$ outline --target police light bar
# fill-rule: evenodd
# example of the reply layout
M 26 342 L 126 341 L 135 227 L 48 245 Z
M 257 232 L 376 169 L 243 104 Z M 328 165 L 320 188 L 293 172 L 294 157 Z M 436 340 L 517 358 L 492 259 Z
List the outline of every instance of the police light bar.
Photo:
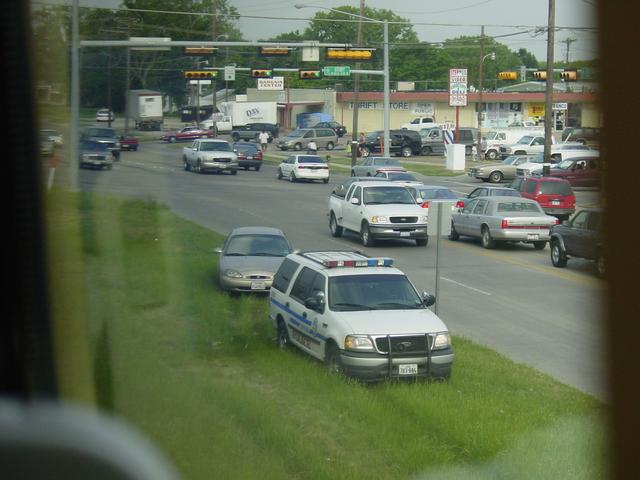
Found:
M 388 267 L 393 265 L 393 259 L 389 258 L 368 258 L 370 259 L 356 260 L 324 260 L 322 265 L 327 268 L 350 267 L 379 267 L 383 266 Z

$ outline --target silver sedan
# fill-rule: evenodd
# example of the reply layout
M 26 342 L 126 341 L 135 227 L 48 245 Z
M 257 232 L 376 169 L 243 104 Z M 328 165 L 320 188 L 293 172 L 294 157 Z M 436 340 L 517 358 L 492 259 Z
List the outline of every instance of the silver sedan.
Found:
M 480 238 L 483 247 L 489 249 L 494 248 L 498 242 L 517 242 L 532 243 L 535 249 L 544 249 L 549 239 L 549 229 L 558 222 L 557 218 L 545 214 L 541 207 L 536 201 L 524 198 L 510 197 L 477 197 L 467 203 L 464 208 L 452 214 L 452 225 L 449 239 L 456 241 L 461 235 Z
M 273 277 L 284 259 L 292 250 L 290 245 L 284 233 L 278 229 L 266 227 L 241 227 L 233 230 L 227 238 L 222 248 L 215 249 L 220 254 L 219 265 L 219 281 L 222 289 L 233 292 L 268 292 L 272 286 Z

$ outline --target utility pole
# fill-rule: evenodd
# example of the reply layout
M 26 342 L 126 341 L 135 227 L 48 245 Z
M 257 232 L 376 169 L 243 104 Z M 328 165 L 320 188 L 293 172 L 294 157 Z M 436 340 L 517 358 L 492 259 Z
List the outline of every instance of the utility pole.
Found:
M 357 144 L 358 140 L 358 120 L 359 86 L 360 74 L 357 72 L 354 76 L 354 96 L 352 114 L 353 115 L 352 122 L 352 141 L 351 162 L 351 166 L 355 166 L 357 160 L 358 146 Z M 364 0 L 360 0 L 360 18 L 358 19 L 357 30 L 357 37 L 356 46 L 361 46 L 362 40 L 362 16 L 364 16 L 364 12 L 365 4 Z M 359 70 L 361 65 L 360 63 L 355 63 L 355 69 Z
M 565 63 L 567 63 L 568 64 L 570 60 L 570 54 L 569 56 L 570 51 L 570 47 L 571 43 L 575 42 L 577 40 L 574 38 L 569 38 L 569 37 L 562 41 L 566 44 L 566 52 Z
M 484 25 L 481 26 L 480 45 L 480 53 L 479 76 L 479 82 L 478 111 L 477 115 L 478 119 L 478 136 L 476 149 L 480 157 L 482 155 L 480 148 L 482 136 L 482 128 L 483 106 L 483 74 L 484 52 Z
M 549 0 L 548 15 L 547 55 L 546 83 L 545 102 L 545 118 L 544 129 L 545 133 L 544 154 L 544 162 L 549 162 L 550 158 L 551 145 L 553 132 L 553 118 L 552 103 L 553 89 L 554 57 L 554 44 L 555 22 L 555 0 Z
M 216 0 L 211 0 L 211 29 L 212 41 L 216 42 Z M 216 79 L 214 76 L 211 80 L 212 94 L 212 114 L 216 112 L 217 108 L 217 96 Z M 216 66 L 215 65 L 215 49 L 211 55 L 212 67 Z M 200 93 L 200 86 L 198 83 L 198 96 Z

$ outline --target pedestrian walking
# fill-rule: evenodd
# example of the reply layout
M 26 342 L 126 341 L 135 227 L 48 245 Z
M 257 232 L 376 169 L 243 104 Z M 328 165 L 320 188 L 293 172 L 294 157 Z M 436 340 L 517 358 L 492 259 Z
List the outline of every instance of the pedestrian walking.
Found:
M 485 136 L 483 136 L 480 143 L 480 157 L 483 161 L 485 158 L 485 156 L 488 144 Z
M 266 131 L 263 130 L 259 135 L 258 137 L 259 143 L 260 143 L 262 152 L 266 152 L 267 150 L 269 135 Z
M 318 148 L 316 142 L 312 140 L 307 144 L 307 153 L 309 154 L 313 154 L 313 155 L 317 154 L 317 152 Z

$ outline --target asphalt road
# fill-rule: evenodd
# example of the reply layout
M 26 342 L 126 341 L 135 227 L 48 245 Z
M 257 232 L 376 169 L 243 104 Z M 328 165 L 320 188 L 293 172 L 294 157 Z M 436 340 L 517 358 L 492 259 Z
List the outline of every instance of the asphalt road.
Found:
M 606 400 L 605 388 L 604 343 L 602 336 L 602 303 L 605 284 L 594 277 L 591 262 L 573 258 L 566 269 L 556 269 L 550 263 L 548 247 L 538 252 L 528 245 L 506 245 L 493 250 L 483 250 L 478 241 L 462 239 L 454 243 L 442 237 L 439 254 L 440 276 L 438 299 L 438 313 L 455 335 L 460 335 L 492 348 L 517 362 L 527 364 L 585 392 Z M 292 183 L 276 180 L 276 166 L 264 165 L 261 171 L 240 171 L 237 176 L 212 174 L 200 175 L 183 171 L 181 159 L 181 145 L 169 145 L 158 142 L 144 142 L 138 152 L 123 152 L 111 171 L 80 170 L 79 189 L 110 194 L 144 196 L 166 203 L 177 214 L 223 234 L 238 226 L 261 225 L 277 227 L 286 232 L 295 248 L 306 250 L 321 249 L 363 249 L 358 237 L 348 233 L 341 238 L 333 238 L 328 230 L 327 203 L 330 192 L 347 176 L 332 175 L 330 183 Z M 398 267 L 406 272 L 419 290 L 435 291 L 436 239 L 431 237 L 428 247 L 417 247 L 410 241 L 391 241 L 366 250 L 367 254 L 393 257 Z M 447 185 L 460 194 L 467 193 L 482 183 L 466 176 L 425 179 L 429 183 Z M 592 203 L 598 192 L 587 191 L 577 193 L 578 203 Z M 67 165 L 61 164 L 55 182 L 65 182 Z M 201 245 L 209 251 L 218 245 Z

